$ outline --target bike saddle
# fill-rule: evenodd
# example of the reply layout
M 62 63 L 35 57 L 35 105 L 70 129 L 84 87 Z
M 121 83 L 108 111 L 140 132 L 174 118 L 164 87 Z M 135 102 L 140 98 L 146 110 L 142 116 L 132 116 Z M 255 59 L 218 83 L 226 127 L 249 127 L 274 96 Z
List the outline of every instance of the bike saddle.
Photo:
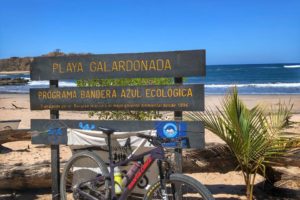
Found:
M 108 135 L 114 134 L 113 133 L 117 130 L 113 129 L 104 127 L 98 127 L 99 130 Z

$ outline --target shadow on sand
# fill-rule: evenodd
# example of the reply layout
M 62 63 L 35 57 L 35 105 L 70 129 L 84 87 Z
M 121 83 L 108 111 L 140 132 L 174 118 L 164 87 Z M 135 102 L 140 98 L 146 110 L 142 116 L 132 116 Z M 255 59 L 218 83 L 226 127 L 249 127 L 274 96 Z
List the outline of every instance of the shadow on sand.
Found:
M 254 189 L 254 193 L 255 199 L 260 200 L 299 200 L 300 198 L 300 191 L 293 189 L 282 188 L 278 188 L 268 184 L 261 183 L 256 185 Z M 215 197 L 216 200 L 237 200 L 244 199 L 245 197 L 245 191 L 246 193 L 245 185 L 228 185 L 219 184 L 215 185 L 205 185 L 211 192 L 215 196 L 219 194 L 227 194 L 236 196 L 240 196 L 238 197 Z
M 278 188 L 265 184 L 261 183 L 255 186 L 254 193 L 255 199 L 260 200 L 300 200 L 300 191 L 291 189 L 286 189 Z M 23 190 L 15 191 L 9 190 L 0 192 L 0 200 L 27 200 L 48 199 L 52 199 L 51 193 L 51 189 L 33 189 L 31 190 Z M 211 191 L 214 196 L 218 196 L 223 194 L 229 195 L 229 197 L 215 197 L 216 200 L 238 200 L 245 199 L 245 185 L 228 185 L 219 184 L 215 185 L 205 185 Z M 234 195 L 236 197 L 230 197 L 230 195 Z
M 51 189 L 34 189 L 30 190 L 21 190 L 15 191 L 11 190 L 1 191 L 0 196 L 0 200 L 31 200 L 40 199 L 39 195 L 40 196 L 46 195 L 47 197 L 42 199 L 52 199 L 51 196 Z

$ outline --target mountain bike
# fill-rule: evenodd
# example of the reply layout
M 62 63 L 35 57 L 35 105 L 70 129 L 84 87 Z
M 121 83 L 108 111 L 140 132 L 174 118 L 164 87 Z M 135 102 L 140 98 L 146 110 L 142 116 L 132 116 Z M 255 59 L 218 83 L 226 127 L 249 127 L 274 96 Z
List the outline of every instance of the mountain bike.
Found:
M 131 193 L 150 166 L 156 161 L 158 169 L 158 181 L 146 188 L 146 192 L 144 196 L 139 198 L 144 200 L 157 199 L 171 200 L 174 199 L 178 200 L 185 199 L 195 199 L 213 200 L 213 197 L 207 188 L 198 181 L 192 177 L 174 172 L 168 159 L 166 158 L 163 144 L 169 142 L 176 143 L 179 148 L 183 140 L 188 140 L 188 137 L 172 138 L 163 138 L 139 133 L 137 136 L 146 140 L 155 147 L 155 148 L 140 154 L 131 156 L 119 162 L 114 162 L 111 143 L 115 130 L 101 127 L 98 128 L 107 136 L 109 163 L 108 169 L 104 161 L 98 156 L 92 152 L 86 151 L 74 154 L 65 166 L 61 177 L 60 192 L 62 200 L 70 199 L 105 200 L 117 200 L 134 199 Z M 126 165 L 131 162 L 134 162 L 128 173 L 123 175 L 122 179 L 116 177 L 115 169 L 120 166 Z M 82 165 L 88 159 L 92 165 L 89 165 L 88 170 L 84 167 L 75 166 L 74 163 L 82 159 Z M 75 184 L 73 180 L 80 170 L 87 171 L 89 173 L 80 173 L 80 177 L 77 177 Z

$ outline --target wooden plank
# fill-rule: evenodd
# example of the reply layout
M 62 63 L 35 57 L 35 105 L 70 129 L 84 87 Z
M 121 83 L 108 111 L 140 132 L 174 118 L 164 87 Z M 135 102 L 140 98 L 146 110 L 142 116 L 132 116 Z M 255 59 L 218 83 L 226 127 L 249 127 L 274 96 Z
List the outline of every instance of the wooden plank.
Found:
M 159 52 L 137 53 L 109 54 L 70 56 L 48 57 L 36 57 L 31 65 L 31 80 L 55 80 L 70 79 L 74 80 L 83 79 L 91 79 L 95 78 L 99 79 L 112 78 L 132 78 L 167 77 L 205 76 L 205 50 L 192 50 L 188 51 L 179 51 Z
M 58 120 L 36 119 L 32 119 L 31 124 L 32 130 L 39 132 L 44 132 L 52 128 L 68 128 L 90 130 L 96 130 L 100 127 L 106 127 L 121 131 L 139 131 L 143 130 L 156 129 L 159 135 L 163 137 L 174 137 L 185 136 L 189 137 L 189 144 L 191 148 L 195 148 L 199 149 L 204 148 L 204 127 L 202 122 L 181 121 L 117 121 L 83 120 Z M 33 140 L 32 138 L 32 143 L 37 144 L 49 144 L 50 139 L 46 140 L 42 137 L 36 136 Z M 67 144 L 67 140 L 56 140 L 62 142 L 59 144 Z M 168 131 L 173 129 L 177 129 L 177 131 Z M 67 139 L 66 132 L 63 133 Z
M 186 85 L 164 86 L 125 86 L 97 87 L 84 87 L 80 88 L 76 87 L 70 88 L 54 88 L 34 89 L 30 89 L 30 100 L 31 110 L 43 110 L 47 109 L 68 110 L 139 110 L 146 111 L 144 110 L 187 111 L 200 111 L 204 110 L 204 86 L 199 84 L 200 85 Z

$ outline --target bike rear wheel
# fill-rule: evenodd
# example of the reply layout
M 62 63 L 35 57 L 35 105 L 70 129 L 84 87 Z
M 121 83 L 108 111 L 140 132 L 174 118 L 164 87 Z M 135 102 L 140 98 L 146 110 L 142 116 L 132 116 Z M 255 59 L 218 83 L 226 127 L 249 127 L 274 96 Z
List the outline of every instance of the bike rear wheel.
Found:
M 195 200 L 214 200 L 214 199 L 212 195 L 207 188 L 194 178 L 181 174 L 171 174 L 170 179 L 166 181 L 166 193 L 168 197 L 169 200 L 184 200 L 188 199 Z M 160 182 L 157 182 L 150 187 L 146 193 L 144 197 L 144 200 L 158 200 L 163 199 L 163 195 L 162 195 L 160 186 Z
M 63 171 L 60 182 L 60 194 L 62 200 L 76 199 L 84 199 L 78 190 L 80 186 L 84 183 L 84 190 L 82 186 L 82 191 L 98 198 L 100 196 L 109 196 L 108 183 L 109 185 L 108 181 L 102 177 L 110 176 L 106 165 L 102 159 L 94 153 L 89 151 L 83 151 L 73 155 L 70 159 L 66 164 Z

